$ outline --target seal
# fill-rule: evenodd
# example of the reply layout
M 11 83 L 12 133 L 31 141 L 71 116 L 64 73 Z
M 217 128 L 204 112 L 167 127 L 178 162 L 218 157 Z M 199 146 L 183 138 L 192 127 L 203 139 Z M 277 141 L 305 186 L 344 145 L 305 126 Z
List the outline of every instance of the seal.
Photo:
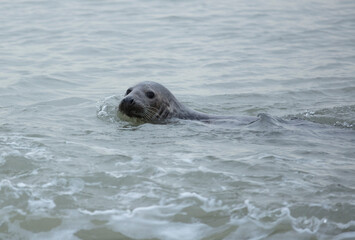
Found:
M 150 81 L 142 82 L 134 86 L 127 89 L 125 96 L 119 104 L 119 111 L 125 115 L 142 120 L 145 122 L 161 122 L 166 120 L 175 118 L 182 119 L 206 121 L 222 119 L 230 119 L 237 120 L 247 123 L 245 124 L 252 123 L 260 118 L 254 117 L 221 116 L 211 115 L 193 110 L 181 104 L 169 90 L 162 85 L 158 83 Z

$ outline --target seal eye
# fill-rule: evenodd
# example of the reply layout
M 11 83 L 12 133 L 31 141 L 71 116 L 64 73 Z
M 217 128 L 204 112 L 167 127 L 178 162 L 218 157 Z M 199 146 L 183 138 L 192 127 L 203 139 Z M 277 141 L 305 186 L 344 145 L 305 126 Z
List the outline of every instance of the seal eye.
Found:
M 154 92 L 150 91 L 148 91 L 147 93 L 146 91 L 146 96 L 151 99 L 155 97 L 155 96 Z
M 127 95 L 131 92 L 133 91 L 130 89 L 127 90 L 125 95 Z

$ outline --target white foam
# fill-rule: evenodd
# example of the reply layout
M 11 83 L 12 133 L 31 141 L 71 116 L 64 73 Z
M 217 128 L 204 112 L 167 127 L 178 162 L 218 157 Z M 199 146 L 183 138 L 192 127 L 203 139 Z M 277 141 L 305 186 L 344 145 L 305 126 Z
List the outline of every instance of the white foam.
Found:
M 132 210 L 120 210 L 114 209 L 89 211 L 85 209 L 79 209 L 79 212 L 86 215 L 99 217 L 100 216 L 109 216 L 110 220 L 106 225 L 114 230 L 132 238 L 139 239 L 143 239 L 152 238 L 172 240 L 183 239 L 190 240 L 200 239 L 211 233 L 212 229 L 210 226 L 197 222 L 190 223 L 176 222 L 172 221 L 173 217 L 188 206 L 185 204 L 170 204 L 166 205 L 152 205 L 143 207 L 139 207 Z
M 351 231 L 353 232 L 347 232 L 336 235 L 333 239 L 334 240 L 351 240 L 355 239 L 355 231 Z
M 346 223 L 336 223 L 337 227 L 341 229 L 346 229 L 350 228 L 355 227 L 355 220 L 351 220 L 353 221 L 350 221 Z
M 121 214 L 122 212 L 122 211 L 114 209 L 102 210 L 97 210 L 91 211 L 84 209 L 78 209 L 79 212 L 86 215 L 95 216 L 102 215 L 106 215 Z
M 46 161 L 54 159 L 54 156 L 50 153 L 49 152 L 46 148 L 42 148 L 43 147 L 39 148 L 33 148 L 29 149 L 29 150 L 24 156 L 29 159 L 39 161 L 37 160 L 42 160 Z
M 28 205 L 29 211 L 34 212 L 43 211 L 47 211 L 47 210 L 55 208 L 56 205 L 53 200 L 49 199 L 46 199 L 43 198 L 39 199 L 32 199 L 28 200 Z
M 0 191 L 3 191 L 6 195 L 7 197 L 11 197 L 17 199 L 20 197 L 21 193 L 19 189 L 13 185 L 11 181 L 8 179 L 4 179 L 0 181 Z
M 2 190 L 2 187 L 8 187 L 12 188 L 13 187 L 11 181 L 7 179 L 4 179 L 0 181 L 0 190 Z
M 17 183 L 17 187 L 23 188 L 27 186 L 27 184 L 20 182 L 22 183 Z
M 112 228 L 131 238 L 143 239 L 150 238 L 154 238 L 172 240 L 182 240 L 180 239 L 191 240 L 200 239 L 207 235 L 211 231 L 211 227 L 201 223 L 192 223 L 172 222 L 166 214 L 162 213 L 159 207 L 150 206 L 152 207 L 135 209 L 132 213 L 127 213 L 115 216 L 112 217 L 110 224 Z M 174 210 L 173 210 L 167 215 L 173 215 Z
M 189 192 L 183 192 L 185 193 L 181 193 L 180 196 L 182 198 L 196 198 L 203 202 L 205 202 L 209 199 L 207 198 L 202 196 L 196 193 L 192 192 L 193 193 Z
M 67 239 L 76 240 L 80 240 L 79 238 L 75 237 L 74 233 L 78 230 L 77 229 L 69 228 L 65 229 L 61 228 L 57 228 L 54 230 L 52 230 L 48 232 L 43 232 L 35 234 L 30 234 L 29 233 L 23 235 L 25 235 L 24 239 L 28 238 L 29 236 L 30 235 L 30 238 L 29 239 L 33 240 L 37 240 L 41 239 L 45 240 L 49 239 L 54 240 L 60 240 Z
M 351 123 L 349 123 L 345 121 L 336 121 L 334 124 L 334 126 L 339 126 L 347 128 L 352 128 L 353 126 L 353 124 Z
M 1 164 L 1 159 L 10 156 L 24 157 L 31 160 L 38 161 L 46 161 L 54 159 L 54 155 L 45 147 L 33 141 L 33 139 L 27 137 L 21 136 L 11 136 L 6 138 L 6 141 L 4 141 L 5 145 L 5 150 L 1 153 L 0 162 Z
M 115 122 L 116 116 L 117 118 L 118 104 L 121 98 L 115 95 L 113 95 L 111 96 L 110 96 L 98 101 L 96 105 L 96 113 L 98 118 L 104 120 L 111 122 Z
M 84 189 L 85 184 L 83 180 L 79 178 L 68 179 L 64 178 L 56 178 L 51 181 L 42 185 L 41 187 L 44 188 L 56 188 L 58 189 L 57 192 L 59 195 L 72 195 L 78 192 L 82 191 L 83 187 Z M 60 189 L 65 189 L 63 190 L 58 190 Z M 59 176 L 62 174 L 58 174 Z
M 200 195 L 196 193 L 186 192 L 182 193 L 180 195 L 181 198 L 195 198 L 201 201 L 202 203 L 202 205 L 200 206 L 205 212 L 209 212 L 217 210 L 228 210 L 228 208 L 227 206 L 223 206 L 223 204 L 222 200 L 218 200 L 213 198 L 207 198 Z
M 125 155 L 125 153 L 123 151 L 116 148 L 114 149 L 105 147 L 93 146 L 87 146 L 89 147 L 98 153 L 105 155 Z
M 68 141 L 65 143 L 69 144 L 73 144 L 87 148 L 94 150 L 97 153 L 104 155 L 126 155 L 126 152 L 123 151 L 119 149 L 115 148 L 111 148 L 103 147 L 95 145 L 90 145 L 86 143 L 82 143 L 76 142 Z
M 294 230 L 300 233 L 307 233 L 312 234 L 317 233 L 320 227 L 320 226 L 324 221 L 319 219 L 315 217 L 308 218 L 304 217 L 300 217 L 296 219 L 294 219 L 293 224 L 293 226 Z

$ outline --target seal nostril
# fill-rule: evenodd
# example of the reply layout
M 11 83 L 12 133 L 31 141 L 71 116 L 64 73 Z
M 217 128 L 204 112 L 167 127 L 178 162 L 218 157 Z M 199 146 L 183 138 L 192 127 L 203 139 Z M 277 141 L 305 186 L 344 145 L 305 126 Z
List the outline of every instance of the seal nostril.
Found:
M 132 105 L 135 103 L 134 98 L 133 98 L 129 96 L 127 96 L 127 97 L 123 99 L 123 101 L 125 104 Z

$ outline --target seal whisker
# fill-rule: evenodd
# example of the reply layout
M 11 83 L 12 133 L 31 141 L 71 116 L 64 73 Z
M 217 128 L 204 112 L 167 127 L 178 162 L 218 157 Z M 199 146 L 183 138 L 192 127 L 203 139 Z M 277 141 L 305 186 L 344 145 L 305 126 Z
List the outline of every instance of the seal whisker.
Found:
M 154 116 L 157 115 L 156 117 L 158 120 L 159 118 L 159 114 L 158 116 L 157 113 L 158 109 L 154 107 L 148 106 L 145 108 L 146 112 L 150 114 L 150 119 L 153 119 Z
M 152 120 L 154 116 L 156 113 L 155 111 L 148 107 L 146 108 L 145 109 L 144 114 L 144 118 L 148 120 Z

